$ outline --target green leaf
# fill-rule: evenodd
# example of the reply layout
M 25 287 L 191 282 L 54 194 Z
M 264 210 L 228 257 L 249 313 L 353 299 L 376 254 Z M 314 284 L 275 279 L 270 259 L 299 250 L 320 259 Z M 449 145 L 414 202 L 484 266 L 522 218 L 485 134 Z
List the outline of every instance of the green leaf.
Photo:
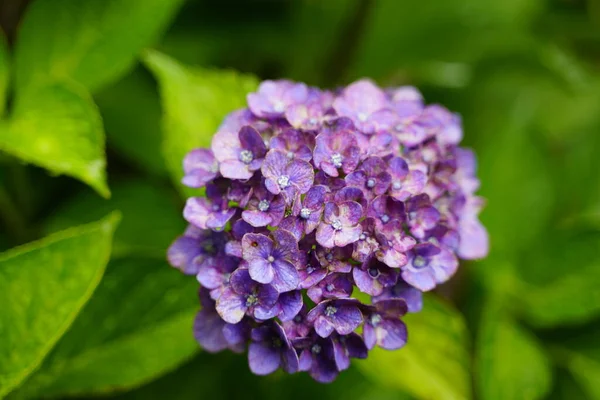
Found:
M 485 56 L 491 56 L 527 47 L 531 41 L 527 31 L 528 24 L 542 8 L 542 2 L 538 0 L 520 0 L 485 2 L 474 0 L 431 0 L 425 3 L 393 0 L 372 1 L 369 11 L 362 14 L 366 20 L 361 40 L 357 43 L 352 72 L 353 77 L 371 76 L 376 78 L 388 75 L 398 66 L 417 65 L 420 61 L 473 62 Z
M 113 257 L 129 255 L 151 256 L 164 260 L 167 248 L 174 239 L 183 232 L 185 226 L 175 192 L 166 188 L 141 181 L 126 180 L 115 184 L 112 197 L 109 201 L 103 200 L 89 191 L 83 192 L 73 198 L 51 216 L 46 223 L 46 230 L 50 232 L 62 229 L 66 226 L 87 222 L 113 210 L 119 210 L 123 216 L 122 221 L 114 236 Z
M 427 294 L 422 312 L 407 315 L 404 319 L 408 327 L 409 337 L 407 345 L 402 349 L 395 351 L 386 351 L 378 348 L 371 352 L 367 360 L 356 363 L 366 376 L 379 384 L 404 390 L 420 399 L 438 399 L 442 400 L 467 399 L 471 397 L 469 361 L 466 326 L 461 315 L 454 309 L 431 296 Z
M 161 150 L 162 140 L 162 133 L 160 125 L 161 111 L 160 100 L 156 85 L 151 75 L 145 70 L 140 67 L 114 84 L 107 87 L 94 95 L 103 119 L 109 146 L 121 155 L 129 159 L 142 169 L 160 177 L 166 177 L 168 174 Z
M 158 79 L 162 99 L 164 118 L 163 124 L 164 136 L 163 153 L 169 170 L 175 182 L 179 185 L 183 176 L 182 163 L 184 156 L 194 148 L 210 146 L 212 137 L 225 116 L 230 112 L 245 106 L 247 93 L 253 91 L 257 86 L 256 78 L 231 71 L 217 71 L 183 66 L 167 56 L 155 51 L 148 51 L 144 57 L 145 63 Z
M 36 397 L 53 397 L 103 393 L 137 386 L 171 370 L 194 354 L 199 348 L 193 337 L 193 321 L 199 305 L 196 293 L 198 284 L 193 277 L 185 276 L 160 260 L 127 258 L 112 262 L 94 295 L 69 330 L 46 358 L 38 370 L 14 393 L 13 398 Z
M 43 167 L 56 174 L 67 174 L 88 184 L 104 197 L 111 196 L 106 183 L 104 141 L 101 118 L 95 105 L 84 89 L 75 83 L 55 83 L 40 88 L 26 97 L 19 98 L 14 107 L 13 114 L 8 122 L 0 127 L 0 149 L 25 161 Z
M 0 320 L 0 398 L 22 382 L 41 362 L 46 355 L 70 326 L 99 283 L 109 258 L 113 232 L 119 220 L 118 214 L 112 214 L 99 222 L 66 230 L 37 241 L 0 254 L 0 303 L 2 307 Z
M 407 400 L 411 398 L 394 388 L 386 388 L 364 379 L 360 372 L 353 366 L 339 375 L 334 382 L 324 385 L 315 381 L 306 373 L 287 374 L 282 371 L 266 376 L 258 376 L 251 373 L 248 367 L 247 354 L 235 354 L 224 352 L 214 355 L 202 352 L 189 362 L 161 378 L 133 391 L 112 398 L 123 400 L 159 400 L 170 398 L 181 400 L 202 398 L 211 399 L 241 399 L 246 398 L 266 400 L 303 400 L 307 398 L 316 398 L 323 400 L 351 399 L 356 400 Z M 231 377 L 235 377 L 235 384 L 231 384 Z
M 598 337 L 600 337 L 600 332 L 596 326 L 582 334 L 572 336 L 560 343 L 560 347 L 556 349 L 561 364 L 568 368 L 575 379 L 579 384 L 587 393 L 590 399 L 600 399 L 600 348 L 598 345 Z
M 58 79 L 71 78 L 82 84 L 92 92 L 115 79 L 132 66 L 141 49 L 153 43 L 169 23 L 181 4 L 183 0 L 38 0 L 29 6 L 20 28 L 15 50 L 16 90 L 19 95 L 26 88 Z
M 4 113 L 8 89 L 10 78 L 10 69 L 9 52 L 6 40 L 4 33 L 0 29 L 0 118 Z
M 482 399 L 531 399 L 531 400 L 544 398 L 550 392 L 552 379 L 549 361 L 540 344 L 534 336 L 513 322 L 497 305 L 493 304 L 484 308 L 477 345 L 476 379 L 478 392 Z
M 515 303 L 517 310 L 527 318 L 528 323 L 540 327 L 550 327 L 559 325 L 584 323 L 600 314 L 600 232 L 572 232 L 550 231 L 546 241 L 533 249 L 532 254 L 525 256 L 519 272 L 523 280 L 518 296 L 520 301 Z
M 546 155 L 536 138 L 532 126 L 532 118 L 534 114 L 534 106 L 529 100 L 532 90 L 522 90 L 516 95 L 500 88 L 504 79 L 495 79 L 481 88 L 481 96 L 490 95 L 499 110 L 488 116 L 494 124 L 487 122 L 485 126 L 480 126 L 476 132 L 482 132 L 478 155 L 480 162 L 479 176 L 482 183 L 481 195 L 487 199 L 488 204 L 482 215 L 482 221 L 489 231 L 492 240 L 491 257 L 500 256 L 504 258 L 528 247 L 539 238 L 540 233 L 550 220 L 554 198 L 552 177 L 549 172 Z M 477 97 L 473 107 L 478 107 L 477 102 L 481 105 L 482 98 Z M 503 109 L 506 100 L 510 105 Z M 517 221 L 524 221 L 516 227 Z

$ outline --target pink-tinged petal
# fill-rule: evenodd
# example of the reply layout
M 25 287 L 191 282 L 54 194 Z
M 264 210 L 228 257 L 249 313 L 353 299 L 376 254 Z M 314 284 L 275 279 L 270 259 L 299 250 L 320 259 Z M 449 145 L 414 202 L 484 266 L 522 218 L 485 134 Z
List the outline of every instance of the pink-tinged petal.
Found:
M 272 281 L 272 285 L 277 291 L 281 293 L 290 291 L 298 288 L 300 281 L 298 273 L 294 266 L 289 262 L 280 260 L 276 260 L 273 264 L 274 277 Z
M 286 173 L 289 177 L 290 181 L 297 187 L 300 193 L 304 194 L 311 188 L 314 181 L 314 171 L 312 166 L 307 162 L 299 159 L 295 159 L 285 169 Z
M 223 334 L 223 327 L 225 324 L 218 314 L 212 310 L 204 309 L 198 313 L 194 321 L 194 336 L 204 350 L 210 353 L 218 352 L 228 347 L 228 344 Z
M 230 281 L 231 288 L 237 293 L 241 295 L 245 295 L 250 293 L 254 290 L 257 285 L 257 283 L 250 278 L 249 272 L 247 268 L 239 268 L 231 274 Z
M 436 281 L 436 283 L 444 283 L 453 276 L 456 271 L 458 267 L 458 261 L 455 255 L 450 251 L 446 249 L 442 249 L 439 255 L 433 257 L 429 265 L 433 270 Z
M 299 371 L 308 371 L 311 369 L 313 361 L 312 356 L 310 349 L 309 349 L 302 351 L 299 358 Z
M 435 288 L 436 284 L 435 276 L 432 270 L 428 268 L 418 269 L 411 268 L 407 268 L 402 271 L 402 277 L 407 283 L 416 288 L 424 292 L 429 291 Z
M 383 319 L 376 327 L 377 344 L 382 348 L 388 350 L 395 350 L 405 346 L 407 339 L 407 331 L 406 326 L 400 319 Z
M 236 210 L 234 207 L 230 209 L 226 209 L 216 212 L 211 213 L 208 217 L 206 221 L 206 227 L 210 229 L 217 230 L 222 230 L 230 219 L 234 216 Z
M 273 252 L 274 242 L 270 238 L 265 235 L 261 234 L 250 233 L 246 233 L 242 239 L 243 255 L 245 260 L 251 260 L 257 258 L 263 259 L 267 259 L 269 255 Z
M 375 328 L 370 324 L 365 323 L 363 327 L 363 337 L 366 347 L 370 350 L 374 348 L 377 342 L 377 337 L 376 335 Z
M 211 205 L 207 199 L 198 197 L 192 197 L 187 200 L 183 213 L 184 218 L 190 223 L 202 229 L 207 229 L 206 223 L 209 216 L 211 212 Z
M 335 246 L 342 247 L 355 242 L 359 240 L 362 229 L 361 225 L 357 225 L 352 227 L 344 227 L 341 231 L 336 231 L 334 235 L 334 240 Z
M 335 247 L 335 231 L 330 224 L 324 223 L 322 222 L 318 227 L 316 233 L 316 239 L 318 243 L 324 247 L 331 248 Z
M 211 149 L 215 157 L 220 163 L 228 160 L 238 160 L 238 152 L 241 146 L 237 131 L 219 131 L 213 136 Z
M 248 351 L 248 357 L 250 370 L 257 375 L 267 375 L 277 370 L 281 363 L 281 357 L 279 349 L 273 347 L 264 343 L 251 342 L 249 346 Z
M 328 337 L 329 336 L 333 333 L 334 329 L 334 325 L 328 319 L 323 316 L 318 316 L 314 324 L 315 330 L 318 335 L 324 338 Z
M 245 126 L 240 129 L 239 133 L 239 137 L 242 147 L 251 151 L 255 159 L 263 157 L 266 152 L 266 147 L 264 142 L 257 130 L 250 126 Z
M 404 253 L 400 252 L 393 248 L 389 248 L 387 249 L 376 252 L 377 259 L 385 264 L 391 268 L 399 268 L 407 264 L 408 258 Z
M 358 203 L 353 201 L 346 201 L 338 206 L 339 214 L 339 219 L 343 226 L 349 226 L 353 225 L 358 224 L 363 215 L 363 210 L 362 206 Z
M 272 264 L 268 261 L 260 258 L 256 258 L 248 262 L 248 268 L 250 276 L 254 281 L 261 283 L 267 284 L 273 282 L 275 277 L 275 271 Z
M 364 171 L 360 170 L 361 171 L 356 171 L 351 173 L 346 176 L 345 180 L 347 185 L 350 186 L 354 186 L 359 188 L 363 188 L 365 185 L 367 178 L 366 174 Z
M 345 305 L 339 307 L 337 312 L 331 317 L 334 325 L 335 331 L 341 335 L 346 335 L 354 332 L 363 321 L 362 315 L 360 311 L 357 306 L 351 306 Z
M 271 307 L 261 305 L 257 305 L 254 309 L 253 314 L 254 318 L 264 321 L 269 320 L 276 317 L 280 311 L 278 306 L 269 306 Z
M 191 274 L 196 273 L 196 266 L 193 265 L 192 261 L 200 252 L 199 244 L 197 239 L 187 236 L 181 236 L 176 239 L 168 249 L 167 257 L 170 264 L 174 267 L 180 270 L 186 274 Z
M 219 287 L 223 285 L 223 273 L 216 268 L 216 267 L 211 265 L 200 268 L 197 275 L 197 279 L 200 284 L 204 287 L 210 289 L 214 289 Z
M 254 173 L 249 170 L 247 165 L 240 161 L 236 159 L 222 161 L 219 166 L 220 172 L 225 178 L 243 180 L 250 179 Z
M 353 268 L 353 276 L 356 284 L 361 291 L 367 294 L 374 296 L 380 295 L 383 291 L 383 287 L 379 281 L 371 277 L 368 272 L 359 268 Z
M 265 186 L 269 192 L 273 193 L 273 194 L 277 195 L 281 193 L 281 189 L 277 183 L 276 180 L 268 178 L 265 181 Z
M 280 294 L 278 302 L 281 310 L 278 316 L 282 322 L 291 321 L 299 313 L 302 308 L 303 304 L 302 293 L 298 290 Z
M 469 217 L 459 222 L 459 230 L 460 240 L 458 250 L 458 256 L 464 259 L 480 259 L 486 257 L 489 251 L 489 237 L 486 229 L 485 228 L 476 217 Z
M 284 371 L 290 374 L 298 372 L 299 367 L 299 363 L 298 356 L 294 348 L 291 347 L 285 350 L 281 356 L 282 362 L 282 366 Z
M 333 340 L 333 347 L 334 359 L 337 367 L 339 371 L 342 371 L 348 369 L 350 365 L 350 358 L 345 348 L 339 340 Z
M 273 231 L 272 235 L 275 240 L 276 244 L 277 252 L 277 258 L 282 258 L 292 262 L 295 262 L 298 256 L 299 249 L 298 248 L 298 242 L 295 237 L 292 233 L 284 230 L 279 229 L 274 231 Z
M 290 124 L 292 126 L 297 129 L 303 128 L 306 122 L 309 118 L 308 107 L 304 104 L 297 104 L 288 108 L 285 113 L 286 118 Z
M 235 293 L 231 288 L 226 288 L 217 301 L 216 305 L 216 309 L 218 313 L 225 322 L 233 324 L 240 322 L 243 318 L 247 309 L 245 297 Z
M 272 217 L 267 213 L 256 210 L 246 210 L 242 212 L 242 217 L 244 221 L 245 221 L 254 227 L 263 227 L 268 225 L 272 223 Z

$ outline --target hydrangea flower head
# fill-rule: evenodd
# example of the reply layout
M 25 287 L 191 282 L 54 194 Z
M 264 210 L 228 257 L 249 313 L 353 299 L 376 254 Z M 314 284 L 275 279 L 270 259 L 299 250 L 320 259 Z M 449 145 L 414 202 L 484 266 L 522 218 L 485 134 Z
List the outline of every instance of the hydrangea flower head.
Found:
M 195 338 L 207 352 L 247 350 L 250 370 L 260 376 L 282 369 L 289 373 L 306 371 L 318 382 L 330 382 L 350 365 L 350 358 L 365 358 L 375 346 L 396 351 L 407 342 L 407 328 L 402 319 L 407 312 L 418 312 L 423 308 L 422 294 L 449 280 L 459 267 L 459 259 L 475 259 L 487 256 L 489 236 L 477 217 L 485 202 L 474 193 L 479 189 L 474 152 L 458 146 L 463 136 L 460 117 L 439 105 L 426 105 L 417 88 L 407 86 L 383 90 L 370 80 L 361 80 L 337 91 L 325 91 L 299 83 L 283 80 L 262 82 L 256 93 L 248 94 L 248 108 L 231 112 L 213 137 L 211 149 L 193 149 L 183 161 L 184 184 L 192 188 L 205 188 L 206 195 L 188 198 L 183 214 L 190 227 L 169 247 L 168 261 L 187 275 L 195 275 L 200 285 L 201 310 L 194 321 Z M 352 296 L 360 291 L 362 301 Z

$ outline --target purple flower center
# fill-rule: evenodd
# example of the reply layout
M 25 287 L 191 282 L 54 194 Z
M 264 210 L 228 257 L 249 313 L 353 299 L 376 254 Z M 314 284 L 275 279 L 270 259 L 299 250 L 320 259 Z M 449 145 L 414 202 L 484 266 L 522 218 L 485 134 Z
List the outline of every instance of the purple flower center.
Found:
M 309 218 L 311 214 L 311 210 L 307 208 L 302 208 L 300 212 L 300 217 L 304 219 L 308 219 Z
M 358 113 L 357 117 L 359 121 L 364 122 L 367 120 L 368 116 L 366 113 L 362 112 L 361 112 L 359 113 Z
M 267 261 L 271 263 L 272 263 L 276 260 L 275 259 L 271 254 L 269 257 L 268 255 Z
M 390 218 L 387 214 L 383 214 L 380 218 L 381 220 L 384 224 L 388 222 L 389 222 Z
M 319 354 L 322 350 L 321 346 L 318 344 L 314 344 L 311 348 L 311 352 L 314 354 Z
M 402 185 L 402 183 L 398 181 L 394 181 L 396 182 L 393 182 L 392 186 L 394 190 L 398 190 L 401 189 Z
M 278 113 L 285 111 L 285 105 L 284 103 L 280 101 L 276 101 L 273 105 L 273 110 Z
M 293 320 L 294 320 L 294 322 L 298 324 L 302 322 L 303 318 L 303 317 L 299 314 L 295 316 Z
M 294 153 L 291 151 L 290 150 L 287 154 L 287 158 L 289 159 L 293 159 L 294 157 Z
M 373 314 L 370 318 L 371 325 L 376 326 L 381 322 L 382 318 L 379 314 Z
M 245 149 L 246 150 L 242 150 L 239 155 L 239 160 L 246 164 L 250 164 L 253 161 L 254 157 L 252 151 Z
M 337 231 L 341 230 L 342 229 L 342 225 L 340 221 L 337 219 L 336 219 L 331 222 L 331 224 L 332 228 Z
M 337 168 L 338 168 L 342 167 L 342 163 L 343 159 L 342 155 L 338 153 L 335 153 L 331 155 L 331 161 L 333 165 Z
M 366 186 L 369 188 L 373 188 L 375 186 L 376 182 L 377 181 L 373 178 L 369 178 L 367 181 Z
M 359 240 L 363 241 L 366 240 L 367 236 L 363 233 L 361 233 L 359 237 Z
M 278 178 L 277 182 L 281 189 L 285 189 L 286 188 L 290 185 L 290 181 L 289 176 L 285 175 L 283 175 Z
M 330 283 L 331 284 L 326 285 L 326 290 L 329 292 L 333 291 L 335 288 L 335 286 L 334 285 Z
M 258 207 L 259 211 L 264 212 L 265 212 L 269 209 L 270 205 L 270 202 L 266 200 L 262 200 L 258 203 Z
M 413 265 L 418 268 L 424 267 L 427 263 L 426 259 L 424 257 L 420 256 L 416 256 L 414 260 L 413 261 Z
M 368 270 L 369 275 L 373 278 L 377 278 L 378 277 L 380 273 L 378 269 L 373 267 Z
M 325 315 L 329 317 L 334 315 L 337 311 L 337 308 L 333 306 L 329 305 L 331 306 L 327 306 L 324 313 L 325 313 Z
M 246 297 L 246 306 L 249 307 L 250 307 L 258 303 L 258 299 L 257 295 L 253 294 L 251 294 Z
M 219 211 L 220 209 L 219 205 L 215 204 L 213 205 L 212 206 L 212 210 L 215 211 Z

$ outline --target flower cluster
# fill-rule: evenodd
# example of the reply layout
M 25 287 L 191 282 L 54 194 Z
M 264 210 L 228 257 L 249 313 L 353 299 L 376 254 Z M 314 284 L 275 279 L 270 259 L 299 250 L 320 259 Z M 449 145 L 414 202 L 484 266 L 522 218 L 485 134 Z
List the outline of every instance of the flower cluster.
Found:
M 332 93 L 289 81 L 264 81 L 256 93 L 248 94 L 248 108 L 230 113 L 214 136 L 211 149 L 192 150 L 184 160 L 184 184 L 193 188 L 205 188 L 205 196 L 188 199 L 183 213 L 190 226 L 171 246 L 167 255 L 172 265 L 199 280 L 202 309 L 195 320 L 195 338 L 210 353 L 228 348 L 240 352 L 247 348 L 250 368 L 255 374 L 270 374 L 280 367 L 288 372 L 307 371 L 319 382 L 329 382 L 350 365 L 350 357 L 366 358 L 368 350 L 376 346 L 391 350 L 404 346 L 408 333 L 401 319 L 404 314 L 421 310 L 423 293 L 448 280 L 458 268 L 458 259 L 484 258 L 488 249 L 488 236 L 478 217 L 483 201 L 474 194 L 479 185 L 473 152 L 457 146 L 462 138 L 461 118 L 439 105 L 425 105 L 420 93 L 412 86 L 382 90 L 369 80 L 361 80 Z

